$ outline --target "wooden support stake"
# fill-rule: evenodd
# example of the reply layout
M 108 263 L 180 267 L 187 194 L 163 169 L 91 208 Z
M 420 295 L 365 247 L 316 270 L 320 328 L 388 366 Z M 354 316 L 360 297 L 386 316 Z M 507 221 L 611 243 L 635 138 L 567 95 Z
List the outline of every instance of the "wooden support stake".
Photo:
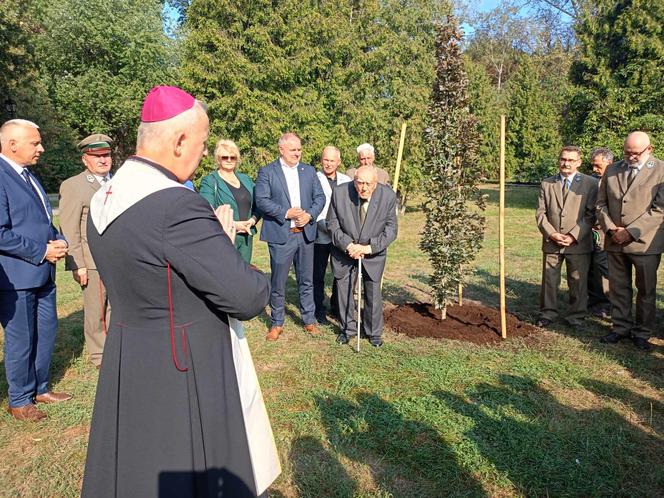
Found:
M 458 305 L 461 306 L 463 305 L 463 284 L 460 282 L 459 281 L 458 288 Z
M 504 221 L 505 213 L 505 115 L 500 115 L 500 162 L 499 173 L 500 177 L 499 198 L 499 242 L 500 296 L 501 338 L 507 339 L 506 309 L 505 286 L 505 236 L 504 232 L 505 220 Z
M 404 145 L 405 139 L 405 134 L 407 125 L 405 121 L 402 125 L 399 145 L 396 165 L 393 185 L 393 189 L 395 193 L 397 192 L 401 165 Z

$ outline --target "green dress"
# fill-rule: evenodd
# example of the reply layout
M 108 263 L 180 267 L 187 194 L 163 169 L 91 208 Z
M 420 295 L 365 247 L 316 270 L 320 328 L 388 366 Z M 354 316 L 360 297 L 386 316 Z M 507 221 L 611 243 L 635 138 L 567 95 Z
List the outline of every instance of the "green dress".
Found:
M 234 197 L 231 192 L 226 183 L 216 170 L 203 178 L 199 191 L 200 195 L 208 201 L 214 209 L 221 205 L 228 204 L 233 208 L 234 221 L 240 221 L 238 207 Z M 255 224 L 251 229 L 251 234 L 236 234 L 235 241 L 235 246 L 244 260 L 250 264 L 252 253 L 252 243 L 253 235 L 257 232 Z M 246 188 L 251 197 L 251 214 L 258 221 L 260 218 L 256 205 L 254 195 L 254 183 L 252 179 L 245 174 L 238 172 L 234 172 L 242 185 Z

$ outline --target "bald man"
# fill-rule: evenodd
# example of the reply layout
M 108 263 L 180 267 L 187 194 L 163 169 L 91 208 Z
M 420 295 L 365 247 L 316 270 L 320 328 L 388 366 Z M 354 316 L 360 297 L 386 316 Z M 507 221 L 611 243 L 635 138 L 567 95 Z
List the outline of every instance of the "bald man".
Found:
M 328 324 L 324 302 L 325 276 L 329 261 L 332 245 L 329 233 L 326 224 L 326 219 L 333 189 L 352 180 L 346 175 L 337 171 L 341 161 L 341 157 L 339 149 L 333 146 L 326 146 L 323 150 L 321 160 L 321 169 L 317 174 L 326 199 L 325 205 L 317 219 L 318 230 L 314 246 L 314 268 L 313 275 L 314 297 L 317 321 L 322 324 Z M 338 316 L 337 303 L 337 294 L 336 283 L 333 283 L 330 301 L 331 312 L 334 316 Z
M 269 278 L 248 266 L 234 246 L 233 212 L 227 204 L 214 212 L 206 200 L 183 185 L 192 175 L 207 152 L 209 121 L 203 104 L 177 87 L 159 86 L 150 91 L 143 104 L 135 154 L 127 159 L 110 181 L 100 188 L 91 200 L 87 230 L 89 246 L 113 307 L 113 319 L 109 326 L 92 419 L 81 497 L 150 496 L 191 497 L 212 494 L 240 498 L 261 496 L 280 471 L 271 431 L 239 320 L 249 320 L 261 312 L 269 297 Z
M 396 196 L 392 189 L 379 183 L 376 169 L 372 166 L 363 166 L 357 169 L 353 183 L 347 183 L 334 189 L 327 217 L 327 226 L 333 243 L 332 254 L 332 267 L 338 290 L 337 295 L 340 323 L 342 330 L 337 339 L 338 344 L 347 344 L 357 333 L 356 304 L 354 300 L 354 281 L 358 274 L 358 259 L 362 259 L 363 299 L 362 306 L 362 329 L 373 347 L 382 347 L 383 307 L 381 288 L 381 281 L 386 262 L 387 248 L 397 237 Z
M 613 323 L 612 331 L 601 340 L 605 343 L 614 344 L 629 338 L 640 351 L 650 351 L 651 346 L 648 340 L 655 326 L 656 277 L 664 242 L 664 163 L 652 155 L 652 146 L 646 133 L 638 131 L 630 134 L 624 142 L 624 159 L 614 163 L 607 168 L 600 184 L 597 206 L 597 219 L 606 235 L 605 248 L 608 254 L 609 276 L 609 291 L 612 307 L 611 316 Z M 637 290 L 635 318 L 631 315 L 633 297 L 632 279 L 633 274 Z

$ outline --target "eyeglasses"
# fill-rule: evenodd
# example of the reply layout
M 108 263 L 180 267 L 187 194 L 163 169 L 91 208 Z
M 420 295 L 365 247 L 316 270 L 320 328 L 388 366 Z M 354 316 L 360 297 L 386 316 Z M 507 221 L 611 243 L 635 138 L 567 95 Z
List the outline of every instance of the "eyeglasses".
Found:
M 641 151 L 639 152 L 632 152 L 624 150 L 624 157 L 638 157 L 640 156 L 650 148 L 650 143 L 648 146 Z
M 233 162 L 237 161 L 237 156 L 219 156 L 219 159 L 222 161 L 229 162 Z

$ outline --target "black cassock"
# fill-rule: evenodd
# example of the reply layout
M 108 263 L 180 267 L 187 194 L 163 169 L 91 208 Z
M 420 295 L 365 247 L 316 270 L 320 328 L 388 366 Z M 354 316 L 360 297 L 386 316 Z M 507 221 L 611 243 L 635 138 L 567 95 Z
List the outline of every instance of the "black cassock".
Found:
M 249 497 L 263 493 L 280 471 L 273 437 L 239 320 L 247 320 L 261 313 L 269 298 L 269 278 L 247 266 L 222 230 L 208 203 L 194 192 L 180 186 L 166 169 L 137 157 L 130 158 L 93 200 L 87 238 L 113 307 L 113 319 L 108 330 L 92 420 L 82 497 Z

